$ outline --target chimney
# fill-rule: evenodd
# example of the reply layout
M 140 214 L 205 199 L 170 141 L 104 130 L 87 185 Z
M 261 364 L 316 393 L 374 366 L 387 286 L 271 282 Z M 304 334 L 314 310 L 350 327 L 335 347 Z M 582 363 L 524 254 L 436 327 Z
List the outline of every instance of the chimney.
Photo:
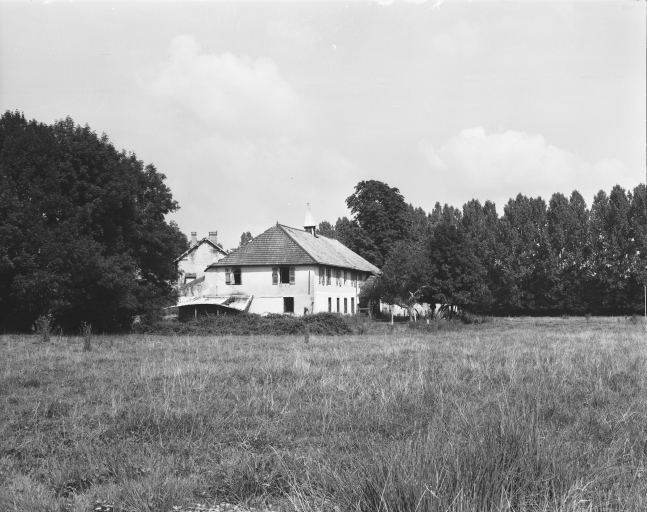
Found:
M 190 245 L 192 247 L 196 245 L 197 245 L 197 232 L 191 232 Z
M 209 239 L 212 243 L 217 245 L 217 238 L 218 232 L 216 231 L 210 231 L 209 234 Z
M 315 229 L 316 231 L 316 226 L 313 215 L 312 215 L 309 202 L 307 204 L 304 222 L 304 230 L 310 233 L 314 236 L 316 236 Z

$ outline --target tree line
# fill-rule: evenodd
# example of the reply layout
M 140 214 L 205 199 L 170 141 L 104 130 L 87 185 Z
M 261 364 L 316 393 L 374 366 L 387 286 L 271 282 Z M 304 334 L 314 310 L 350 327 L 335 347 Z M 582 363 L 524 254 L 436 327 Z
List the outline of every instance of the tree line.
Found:
M 472 312 L 488 314 L 624 314 L 642 311 L 642 287 L 647 281 L 647 204 L 644 184 L 627 191 L 618 186 L 596 195 L 590 208 L 576 190 L 568 198 L 556 192 L 549 201 L 519 195 L 506 204 L 500 217 L 492 202 L 469 201 L 460 209 L 437 203 L 430 213 L 406 203 L 398 189 L 376 180 L 359 182 L 346 201 L 352 215 L 318 225 L 320 234 L 334 237 L 383 270 L 379 278 L 366 289 L 371 297 L 404 304 L 412 300 L 455 305 Z M 174 259 L 188 248 L 188 242 L 175 223 L 166 221 L 166 215 L 178 209 L 163 175 L 152 165 L 146 165 L 133 154 L 116 150 L 106 135 L 99 135 L 67 118 L 49 125 L 25 118 L 21 112 L 5 112 L 0 119 L 0 331 L 29 330 L 39 317 L 48 317 L 68 332 L 90 323 L 95 331 L 126 330 L 136 315 L 154 315 L 176 300 L 173 284 L 177 277 Z M 247 243 L 252 236 L 248 231 L 241 236 L 240 245 Z
M 532 198 L 520 194 L 508 201 L 500 216 L 492 202 L 468 201 L 461 209 L 437 203 L 430 213 L 407 204 L 398 189 L 378 181 L 361 181 L 346 201 L 352 218 L 340 217 L 334 225 L 324 220 L 319 226 L 320 234 L 337 239 L 381 269 L 383 274 L 368 289 L 370 297 L 401 304 L 413 301 L 452 305 L 474 313 L 500 315 L 629 314 L 643 312 L 643 288 L 647 282 L 647 207 L 645 185 L 641 184 L 630 191 L 616 185 L 608 194 L 604 191 L 597 192 L 589 209 L 580 192 L 574 191 L 567 197 L 560 193 L 553 194 L 548 203 L 540 197 Z
M 154 312 L 174 301 L 172 282 L 176 277 L 174 258 L 187 248 L 187 240 L 176 224 L 166 222 L 165 215 L 179 208 L 164 181 L 165 177 L 152 165 L 145 165 L 132 154 L 116 150 L 105 135 L 99 136 L 87 127 L 77 126 L 70 117 L 51 125 L 26 120 L 20 112 L 6 112 L 0 119 L 0 331 L 29 330 L 37 318 L 45 316 L 64 329 L 73 331 L 83 324 L 91 324 L 95 331 L 110 331 L 128 329 L 134 316 Z

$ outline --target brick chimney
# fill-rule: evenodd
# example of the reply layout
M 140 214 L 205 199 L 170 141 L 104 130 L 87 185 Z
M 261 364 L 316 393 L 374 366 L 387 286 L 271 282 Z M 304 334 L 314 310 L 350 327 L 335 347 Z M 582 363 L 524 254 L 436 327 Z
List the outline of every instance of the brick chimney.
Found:
M 190 245 L 192 247 L 196 245 L 197 245 L 197 232 L 191 232 Z
M 208 237 L 211 242 L 217 245 L 217 238 L 218 232 L 216 231 L 210 231 L 209 233 L 209 237 Z

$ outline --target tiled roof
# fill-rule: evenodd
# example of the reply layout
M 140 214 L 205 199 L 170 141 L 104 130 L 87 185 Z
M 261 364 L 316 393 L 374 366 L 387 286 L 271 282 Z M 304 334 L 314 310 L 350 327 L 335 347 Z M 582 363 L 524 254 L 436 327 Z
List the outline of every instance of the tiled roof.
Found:
M 210 267 L 221 266 L 278 265 L 315 264 L 315 260 L 291 238 L 281 226 L 277 224 L 251 240 L 245 245 L 233 251 L 226 257 L 210 265 Z
M 320 235 L 314 236 L 309 232 L 285 226 L 281 226 L 315 261 L 320 264 L 369 272 L 377 274 L 379 269 L 337 240 L 325 237 Z
M 277 224 L 250 241 L 244 246 L 233 251 L 226 257 L 210 265 L 209 267 L 261 265 L 284 265 L 319 264 L 364 271 L 374 273 L 379 273 L 379 269 L 336 240 L 319 235 L 315 236 L 308 232 L 282 225 Z

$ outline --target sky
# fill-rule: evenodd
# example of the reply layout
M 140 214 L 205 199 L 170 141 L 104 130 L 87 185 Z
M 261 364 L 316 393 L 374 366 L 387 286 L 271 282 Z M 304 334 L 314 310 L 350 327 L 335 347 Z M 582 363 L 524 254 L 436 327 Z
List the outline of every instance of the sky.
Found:
M 130 1 L 108 2 L 27 2 L 0 0 L 0 110 L 21 110 L 27 118 L 49 123 L 68 117 L 109 137 L 113 144 L 161 171 L 181 209 L 170 216 L 185 233 L 217 231 L 224 248 L 237 247 L 242 231 L 257 235 L 277 222 L 301 227 L 308 202 L 317 222 L 350 215 L 345 202 L 360 180 L 377 179 L 399 189 L 407 202 L 430 212 L 436 202 L 460 207 L 471 198 L 494 201 L 500 215 L 508 199 L 520 193 L 549 200 L 552 193 L 579 191 L 590 205 L 597 190 L 609 191 L 616 183 L 630 190 L 645 180 L 646 2 L 635 0 L 591 1 L 482 1 L 224 2 Z

